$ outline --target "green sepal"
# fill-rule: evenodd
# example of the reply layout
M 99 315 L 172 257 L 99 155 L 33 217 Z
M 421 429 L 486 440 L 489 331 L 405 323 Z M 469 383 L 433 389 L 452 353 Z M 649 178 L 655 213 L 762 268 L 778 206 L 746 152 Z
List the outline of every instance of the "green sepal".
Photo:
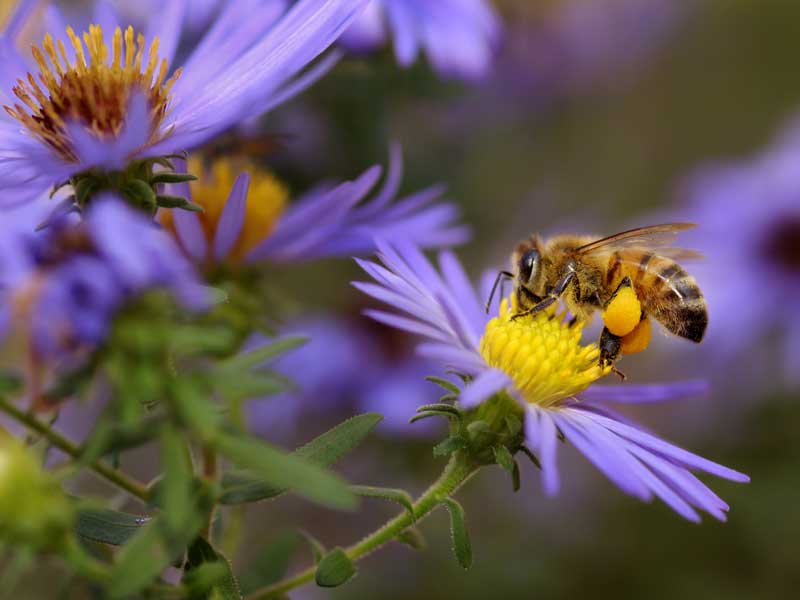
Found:
M 434 376 L 426 376 L 424 380 L 431 382 L 456 395 L 460 394 L 460 389 L 454 384 L 446 379 Z
M 418 528 L 411 526 L 400 533 L 396 538 L 398 542 L 402 543 L 411 548 L 419 551 L 423 550 L 428 546 L 422 534 Z
M 522 432 L 523 424 L 521 420 L 517 416 L 513 415 L 505 415 L 505 421 L 508 432 L 511 437 L 514 437 L 518 435 Z
M 74 193 L 75 203 L 80 207 L 85 207 L 87 202 L 98 186 L 98 182 L 95 178 L 89 177 L 85 177 L 80 179 L 74 186 Z
M 367 497 L 380 498 L 398 503 L 409 513 L 411 517 L 415 520 L 412 498 L 408 493 L 401 489 L 354 485 L 349 488 L 357 495 Z
M 497 464 L 510 473 L 513 472 L 515 462 L 511 453 L 505 446 L 502 445 L 493 447 L 494 454 Z
M 437 416 L 441 416 L 450 419 L 458 419 L 458 416 L 449 411 L 437 410 L 429 410 L 427 411 L 421 412 L 413 416 L 409 420 L 409 424 L 412 424 L 420 420 L 431 417 Z
M 354 564 L 347 556 L 345 552 L 342 548 L 336 548 L 324 556 L 317 566 L 315 577 L 316 584 L 321 587 L 337 587 L 345 583 L 355 575 L 356 571 Z
M 101 508 L 83 508 L 78 510 L 75 526 L 76 533 L 83 538 L 95 542 L 117 546 L 126 544 L 141 528 L 151 521 L 150 517 L 137 515 Z
M 515 460 L 513 466 L 511 473 L 512 483 L 512 491 L 515 493 L 519 491 L 521 486 L 521 477 L 519 465 Z
M 468 446 L 468 441 L 463 437 L 456 435 L 447 438 L 433 447 L 433 455 L 436 457 L 442 457 L 447 456 L 455 452 Z
M 452 415 L 460 420 L 461 418 L 461 414 L 459 410 L 449 404 L 443 403 L 434 403 L 436 404 L 421 405 L 417 410 L 418 413 L 427 412 L 437 412 L 441 411 Z
M 525 446 L 521 446 L 520 449 L 538 469 L 541 470 L 542 466 L 537 456 L 529 449 Z
M 183 197 L 163 194 L 158 194 L 155 198 L 155 204 L 160 207 L 167 208 L 176 208 L 186 210 L 193 212 L 204 212 L 203 207 L 190 201 Z
M 473 559 L 471 545 L 465 521 L 465 513 L 463 507 L 455 500 L 447 497 L 444 501 L 450 515 L 451 536 L 454 554 L 460 566 L 465 569 L 470 569 Z
M 129 199 L 133 201 L 139 207 L 154 211 L 157 206 L 157 197 L 152 187 L 146 182 L 139 179 L 135 179 L 126 183 L 121 192 Z
M 157 172 L 150 179 L 150 185 L 163 184 L 183 183 L 197 180 L 196 176 L 188 173 L 166 172 Z

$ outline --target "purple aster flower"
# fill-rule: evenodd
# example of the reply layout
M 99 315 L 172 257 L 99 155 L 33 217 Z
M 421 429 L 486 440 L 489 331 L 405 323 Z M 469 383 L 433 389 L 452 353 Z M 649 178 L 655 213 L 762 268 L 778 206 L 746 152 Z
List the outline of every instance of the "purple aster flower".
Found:
M 112 32 L 94 24 L 81 38 L 72 29 L 53 31 L 32 54 L 38 74 L 18 79 L 21 55 L 0 65 L 0 89 L 12 88 L 15 98 L 0 123 L 0 189 L 24 187 L 29 198 L 54 185 L 92 169 L 108 172 L 124 171 L 134 161 L 156 158 L 194 148 L 234 124 L 267 111 L 309 85 L 334 63 L 327 59 L 302 73 L 311 62 L 331 45 L 363 7 L 366 0 L 300 0 L 287 10 L 283 0 L 233 0 L 224 4 L 212 25 L 177 70 L 171 66 L 188 6 L 186 0 L 170 0 L 159 4 L 158 17 L 151 19 L 147 37 L 137 34 L 108 7 L 102 14 L 105 28 L 117 26 Z M 1 45 L 4 53 L 12 52 L 12 46 L 5 37 Z
M 407 67 L 414 63 L 422 51 L 426 53 L 434 69 L 442 75 L 470 80 L 482 77 L 488 73 L 500 36 L 500 22 L 490 4 L 484 0 L 440 0 L 436 2 L 425 0 L 373 0 L 345 33 L 341 40 L 344 46 L 355 52 L 367 52 L 384 45 L 388 36 L 392 36 L 396 59 L 401 66 Z
M 752 352 L 770 339 L 783 346 L 785 378 L 796 385 L 800 380 L 800 328 L 794 315 L 797 302 L 800 298 L 800 145 L 800 130 L 793 123 L 788 131 L 765 150 L 753 158 L 705 166 L 689 178 L 682 191 L 683 201 L 678 213 L 701 224 L 697 231 L 687 235 L 687 244 L 705 253 L 707 260 L 693 266 L 693 272 L 702 288 L 712 315 L 707 336 L 708 346 L 714 349 L 714 359 L 726 361 L 745 356 L 751 361 L 766 357 L 762 351 Z
M 374 251 L 375 239 L 412 241 L 423 247 L 438 247 L 461 243 L 469 236 L 468 228 L 457 223 L 458 209 L 453 203 L 437 202 L 444 190 L 439 186 L 431 187 L 396 200 L 402 177 L 402 155 L 399 146 L 393 145 L 390 152 L 390 161 L 384 183 L 375 191 L 382 173 L 381 166 L 373 166 L 354 180 L 338 184 L 324 184 L 316 187 L 286 207 L 288 192 L 280 182 L 254 165 L 246 166 L 240 173 L 229 160 L 219 160 L 206 170 L 199 160 L 189 168 L 201 177 L 199 181 L 174 187 L 174 193 L 190 199 L 204 208 L 201 214 L 185 211 L 164 211 L 160 217 L 166 228 L 174 233 L 184 251 L 196 262 L 203 264 L 240 261 L 285 263 L 313 260 L 328 257 L 364 254 Z
M 2 260 L 0 264 L 0 310 L 5 317 L 5 326 L 9 325 L 8 316 L 20 317 L 30 332 L 34 350 L 39 356 L 56 357 L 76 347 L 95 347 L 103 341 L 112 317 L 127 301 L 152 288 L 166 288 L 188 309 L 205 308 L 207 301 L 205 290 L 199 283 L 191 266 L 168 235 L 146 218 L 115 197 L 102 197 L 89 208 L 83 223 L 66 215 L 44 230 L 36 232 L 35 227 L 47 209 L 42 203 L 35 203 L 7 213 L 2 228 Z
M 593 344 L 581 346 L 581 324 L 571 324 L 553 310 L 512 320 L 513 308 L 503 299 L 496 317 L 491 318 L 483 312 L 480 299 L 455 256 L 449 252 L 439 254 L 439 271 L 412 245 L 393 247 L 381 244 L 379 257 L 383 264 L 358 260 L 359 264 L 377 283 L 354 283 L 363 292 L 393 307 L 396 312 L 371 310 L 367 313 L 378 321 L 423 337 L 426 341 L 418 346 L 419 353 L 465 375 L 468 379 L 458 401 L 462 408 L 471 409 L 497 393 L 507 393 L 523 406 L 526 444 L 537 452 L 542 465 L 543 484 L 548 494 L 555 494 L 560 486 L 555 454 L 560 434 L 622 490 L 647 502 L 657 496 L 687 520 L 699 521 L 698 509 L 724 521 L 728 506 L 692 473 L 693 469 L 738 482 L 750 481 L 747 476 L 690 453 L 647 432 L 608 406 L 619 391 L 624 402 L 670 400 L 687 391 L 684 385 L 676 389 L 668 385 L 589 387 L 609 371 L 598 366 L 599 349 Z

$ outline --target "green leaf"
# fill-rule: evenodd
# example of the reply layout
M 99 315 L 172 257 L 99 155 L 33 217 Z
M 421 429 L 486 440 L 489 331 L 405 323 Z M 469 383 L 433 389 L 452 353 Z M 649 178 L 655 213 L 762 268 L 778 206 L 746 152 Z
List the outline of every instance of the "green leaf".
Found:
M 119 552 L 110 572 L 108 592 L 112 598 L 125 598 L 136 595 L 156 579 L 163 570 L 169 566 L 180 556 L 194 535 L 187 539 L 178 535 L 165 535 L 159 516 L 141 528 Z
M 412 498 L 408 493 L 400 489 L 387 488 L 368 486 L 351 486 L 350 490 L 357 495 L 361 496 L 386 499 L 398 503 L 415 519 Z
M 279 536 L 275 541 L 263 548 L 255 559 L 249 564 L 244 572 L 240 577 L 239 581 L 242 592 L 246 595 L 261 587 L 275 583 L 284 577 L 288 571 L 291 558 L 303 537 L 295 532 L 288 532 Z
M 513 471 L 515 462 L 509 450 L 504 445 L 500 445 L 493 448 L 495 460 L 501 467 L 509 472 Z
M 435 457 L 442 457 L 447 456 L 455 452 L 468 446 L 468 441 L 464 438 L 460 436 L 453 436 L 447 438 L 438 444 L 433 449 L 433 453 Z
M 337 508 L 352 509 L 356 504 L 356 499 L 342 479 L 305 459 L 298 452 L 291 456 L 253 437 L 226 434 L 218 434 L 214 442 L 220 452 L 238 465 L 250 469 L 274 487 L 291 489 L 317 502 Z
M 472 563 L 472 549 L 465 522 L 465 514 L 462 506 L 454 499 L 448 497 L 444 502 L 450 514 L 451 535 L 454 554 L 460 566 L 465 569 L 471 568 Z
M 460 394 L 460 389 L 456 385 L 449 381 L 445 379 L 439 377 L 433 376 L 426 376 L 425 380 L 429 381 L 456 395 Z
M 347 556 L 342 548 L 336 548 L 323 557 L 317 567 L 315 578 L 317 585 L 321 587 L 337 587 L 345 583 L 352 578 L 356 571 L 352 562 Z
M 254 368 L 261 366 L 270 360 L 304 344 L 308 341 L 308 338 L 300 336 L 292 336 L 283 338 L 261 346 L 251 351 L 234 356 L 222 362 L 219 367 L 224 370 L 240 370 Z
M 400 542 L 410 547 L 415 550 L 421 550 L 425 549 L 427 545 L 423 536 L 417 527 L 409 527 L 399 534 L 396 539 Z
M 160 482 L 158 489 L 158 504 L 162 510 L 161 517 L 164 526 L 170 534 L 176 533 L 180 535 L 189 536 L 201 526 L 203 521 L 203 516 L 198 513 L 192 468 L 186 444 L 177 431 L 168 427 L 163 430 L 161 435 L 162 453 L 162 470 L 164 475 Z
M 384 417 L 376 413 L 368 413 L 352 417 L 294 451 L 291 456 L 299 457 L 312 464 L 322 467 L 330 466 L 343 456 L 358 446 Z M 287 487 L 281 487 L 250 474 L 231 472 L 224 474 L 222 482 L 223 492 L 219 501 L 225 505 L 253 502 L 277 496 L 287 491 Z
M 315 565 L 319 563 L 327 552 L 327 551 L 323 544 L 308 532 L 303 530 L 300 530 L 296 533 L 309 545 Z
M 266 373 L 247 371 L 233 373 L 223 371 L 214 379 L 214 385 L 226 399 L 245 399 L 263 397 L 276 394 L 287 390 L 290 386 L 286 379 L 271 373 Z
M 202 537 L 197 537 L 188 548 L 184 579 L 183 581 L 191 591 L 191 598 L 199 600 L 241 600 L 242 596 L 238 583 L 233 574 L 230 563 L 223 555 L 219 553 Z
M 123 545 L 129 541 L 135 533 L 150 521 L 150 517 L 131 514 L 108 509 L 92 508 L 84 508 L 77 511 L 76 530 L 77 534 L 86 539 L 96 542 L 113 545 Z

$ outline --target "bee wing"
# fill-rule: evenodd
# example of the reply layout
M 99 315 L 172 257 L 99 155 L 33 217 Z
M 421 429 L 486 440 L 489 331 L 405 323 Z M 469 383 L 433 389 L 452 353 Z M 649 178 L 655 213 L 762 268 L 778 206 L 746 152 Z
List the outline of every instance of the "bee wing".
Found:
M 605 254 L 620 250 L 635 248 L 643 248 L 655 251 L 660 255 L 667 256 L 676 260 L 680 257 L 690 260 L 700 258 L 699 254 L 693 251 L 672 247 L 679 232 L 696 227 L 694 223 L 669 223 L 638 228 L 622 232 L 590 243 L 580 247 L 577 252 L 582 255 Z

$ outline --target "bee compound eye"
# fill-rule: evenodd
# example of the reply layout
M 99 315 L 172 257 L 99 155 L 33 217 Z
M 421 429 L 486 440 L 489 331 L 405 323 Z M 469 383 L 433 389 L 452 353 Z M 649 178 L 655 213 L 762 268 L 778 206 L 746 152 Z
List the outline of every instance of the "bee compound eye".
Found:
M 531 278 L 537 271 L 540 259 L 540 253 L 534 249 L 526 252 L 521 256 L 519 267 L 521 276 L 526 280 L 530 280 Z

